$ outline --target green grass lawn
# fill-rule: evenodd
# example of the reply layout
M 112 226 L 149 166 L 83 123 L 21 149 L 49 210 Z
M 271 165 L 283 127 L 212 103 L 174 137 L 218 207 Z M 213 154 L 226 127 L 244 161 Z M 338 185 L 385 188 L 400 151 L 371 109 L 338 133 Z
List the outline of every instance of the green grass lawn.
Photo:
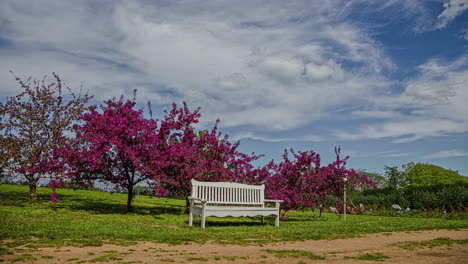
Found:
M 370 233 L 415 230 L 468 228 L 468 221 L 464 219 L 418 218 L 359 215 L 348 215 L 346 222 L 334 214 L 325 214 L 322 218 L 314 219 L 311 212 L 288 211 L 288 219 L 280 222 L 280 227 L 274 228 L 274 217 L 267 218 L 266 224 L 262 225 L 259 218 L 208 218 L 206 230 L 199 227 L 199 218 L 195 217 L 194 227 L 188 227 L 188 216 L 185 212 L 185 200 L 146 197 L 137 195 L 134 202 L 135 212 L 126 214 L 126 194 L 112 194 L 99 191 L 58 189 L 60 203 L 54 204 L 49 201 L 50 188 L 38 188 L 39 200 L 36 204 L 28 202 L 28 187 L 3 184 L 0 187 L 0 238 L 3 245 L 8 247 L 28 244 L 32 246 L 50 246 L 73 245 L 79 246 L 98 245 L 105 243 L 132 243 L 136 241 L 149 241 L 178 244 L 190 242 L 203 243 L 207 241 L 214 241 L 220 243 L 255 243 L 262 244 L 270 242 L 291 241 L 314 239 L 331 239 L 349 237 Z

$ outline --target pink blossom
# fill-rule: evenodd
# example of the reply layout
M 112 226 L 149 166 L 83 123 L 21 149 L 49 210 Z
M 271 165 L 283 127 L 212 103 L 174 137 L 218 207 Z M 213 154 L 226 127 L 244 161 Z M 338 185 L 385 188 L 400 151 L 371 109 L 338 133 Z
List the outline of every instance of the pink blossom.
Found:
M 57 193 L 53 192 L 55 193 L 51 193 L 50 196 L 52 202 L 54 203 L 58 203 L 59 201 L 57 197 Z

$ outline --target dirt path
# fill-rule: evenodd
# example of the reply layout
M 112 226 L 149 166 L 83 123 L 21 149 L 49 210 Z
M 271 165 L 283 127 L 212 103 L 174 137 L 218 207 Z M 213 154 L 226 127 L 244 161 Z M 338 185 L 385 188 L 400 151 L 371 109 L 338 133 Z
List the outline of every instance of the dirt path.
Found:
M 409 263 L 413 264 L 422 263 L 468 263 L 468 244 L 453 243 L 449 246 L 445 245 L 431 247 L 427 246 L 413 250 L 404 249 L 392 244 L 400 242 L 421 242 L 443 237 L 455 240 L 463 240 L 468 239 L 468 229 L 462 230 L 441 230 L 410 232 L 400 232 L 371 234 L 356 238 L 332 240 L 322 240 L 280 243 L 261 246 L 250 246 L 209 244 L 200 245 L 196 244 L 172 246 L 148 242 L 141 242 L 136 245 L 126 246 L 107 245 L 99 247 L 80 247 L 44 248 L 31 252 L 16 252 L 12 255 L 4 255 L 0 257 L 6 264 L 11 262 L 20 263 L 128 263 L 264 263 L 288 263 L 293 264 L 302 263 L 372 263 L 376 261 L 357 259 L 361 255 L 370 254 L 377 257 L 379 253 L 385 257 L 382 262 L 389 263 Z M 310 259 L 305 253 L 301 253 L 297 256 L 281 256 L 279 250 L 284 250 L 283 255 L 294 250 L 307 251 L 326 259 L 320 260 Z

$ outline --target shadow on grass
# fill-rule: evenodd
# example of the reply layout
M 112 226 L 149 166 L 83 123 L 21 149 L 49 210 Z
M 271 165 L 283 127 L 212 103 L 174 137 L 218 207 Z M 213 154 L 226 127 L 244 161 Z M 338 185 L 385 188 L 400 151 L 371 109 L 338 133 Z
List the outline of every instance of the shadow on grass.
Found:
M 39 204 L 45 201 L 50 201 L 50 195 L 44 194 L 38 194 L 37 196 L 38 201 L 36 202 L 31 202 L 30 198 L 29 197 L 29 193 L 18 192 L 14 191 L 2 191 L 4 192 L 0 192 L 0 205 L 12 206 L 23 207 L 28 206 L 31 204 Z
M 263 225 L 260 218 L 256 219 L 256 218 L 247 219 L 244 217 L 240 217 L 239 220 L 216 220 L 216 218 L 210 219 L 209 217 L 206 221 L 206 225 L 214 227 L 215 226 L 223 227 L 232 226 L 274 226 L 275 218 L 273 217 L 268 218 L 268 217 L 265 218 L 265 222 Z M 321 218 L 317 219 L 309 218 L 303 217 L 305 218 L 300 218 L 294 217 L 296 218 L 291 218 L 280 220 L 280 226 L 282 222 L 283 223 L 305 222 L 316 221 L 327 221 L 330 219 Z M 201 220 L 195 218 L 194 222 L 194 226 L 200 226 Z M 188 224 L 188 220 L 186 223 Z
M 291 222 L 312 222 L 310 221 L 320 222 L 329 221 L 330 219 L 331 218 L 322 217 L 304 216 L 300 217 L 294 216 L 292 217 L 288 217 L 287 219 L 283 219 L 280 221 Z M 338 220 L 338 217 L 337 218 Z
M 85 211 L 98 214 L 128 214 L 126 203 L 116 202 L 110 199 L 102 198 L 89 198 L 78 195 L 64 194 L 59 194 L 58 198 L 60 202 L 53 205 L 52 209 L 56 210 L 61 209 L 65 209 L 73 211 Z M 12 191 L 0 192 L 0 205 L 20 207 L 28 207 L 35 204 L 43 208 L 48 208 L 52 205 L 49 194 L 38 193 L 38 201 L 34 203 L 30 201 L 29 197 L 24 192 Z M 147 203 L 145 204 L 133 204 L 133 212 L 130 213 L 141 215 L 151 215 L 155 216 L 162 214 L 168 214 L 179 215 L 184 214 L 185 207 L 183 206 L 171 204 L 157 204 Z
M 230 220 L 224 221 L 209 221 L 209 219 L 207 219 L 206 223 L 206 227 L 234 227 L 244 226 L 245 227 L 254 227 L 270 225 L 274 225 L 274 222 L 272 223 L 265 222 L 267 223 L 263 224 L 262 224 L 260 220 L 257 222 L 251 222 L 245 221 L 247 222 L 239 221 L 228 221 Z M 201 225 L 200 219 L 199 221 L 194 221 L 193 224 L 194 227 L 200 227 Z M 187 226 L 188 225 L 188 221 L 186 221 Z
M 179 215 L 184 213 L 184 207 L 176 205 L 150 204 L 132 204 L 133 212 L 127 212 L 127 204 L 113 202 L 107 199 L 93 199 L 81 197 L 78 199 L 73 195 L 61 195 L 63 200 L 62 207 L 71 210 L 82 210 L 94 213 L 103 214 L 124 214 L 131 213 L 141 215 L 151 215 L 156 216 L 162 214 L 168 214 Z
M 224 218 L 220 217 L 207 217 L 206 222 L 206 226 L 215 227 L 243 226 L 246 227 L 271 226 L 275 225 L 275 216 L 265 216 L 265 224 L 262 224 L 260 215 L 255 217 L 228 217 Z M 200 227 L 201 223 L 201 218 L 197 216 L 194 216 L 194 220 L 193 225 L 195 227 Z M 184 222 L 188 225 L 188 221 Z M 281 220 L 280 223 L 281 225 Z

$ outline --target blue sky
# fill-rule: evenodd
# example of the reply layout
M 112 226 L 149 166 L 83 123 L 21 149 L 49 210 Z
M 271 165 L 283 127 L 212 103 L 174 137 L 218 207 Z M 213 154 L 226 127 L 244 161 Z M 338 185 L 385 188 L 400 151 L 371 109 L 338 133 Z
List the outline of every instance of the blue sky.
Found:
M 411 161 L 430 163 L 459 171 L 468 176 L 468 0 L 404 0 L 368 1 L 363 0 L 295 1 L 195 1 L 73 1 L 51 0 L 45 1 L 1 0 L 0 6 L 0 92 L 3 97 L 16 94 L 20 91 L 9 70 L 23 77 L 34 76 L 40 78 L 55 71 L 73 90 L 78 90 L 81 85 L 95 95 L 96 103 L 122 94 L 131 99 L 133 89 L 138 89 L 138 99 L 142 104 L 151 99 L 154 112 L 160 112 L 171 103 L 185 101 L 193 108 L 202 107 L 202 121 L 198 128 L 210 128 L 218 117 L 221 121 L 220 130 L 241 141 L 240 151 L 266 155 L 257 165 L 261 165 L 272 159 L 279 160 L 285 148 L 300 150 L 315 150 L 321 154 L 325 162 L 332 161 L 334 146 L 341 146 L 343 155 L 350 155 L 349 166 L 382 173 L 384 165 L 399 166 Z

